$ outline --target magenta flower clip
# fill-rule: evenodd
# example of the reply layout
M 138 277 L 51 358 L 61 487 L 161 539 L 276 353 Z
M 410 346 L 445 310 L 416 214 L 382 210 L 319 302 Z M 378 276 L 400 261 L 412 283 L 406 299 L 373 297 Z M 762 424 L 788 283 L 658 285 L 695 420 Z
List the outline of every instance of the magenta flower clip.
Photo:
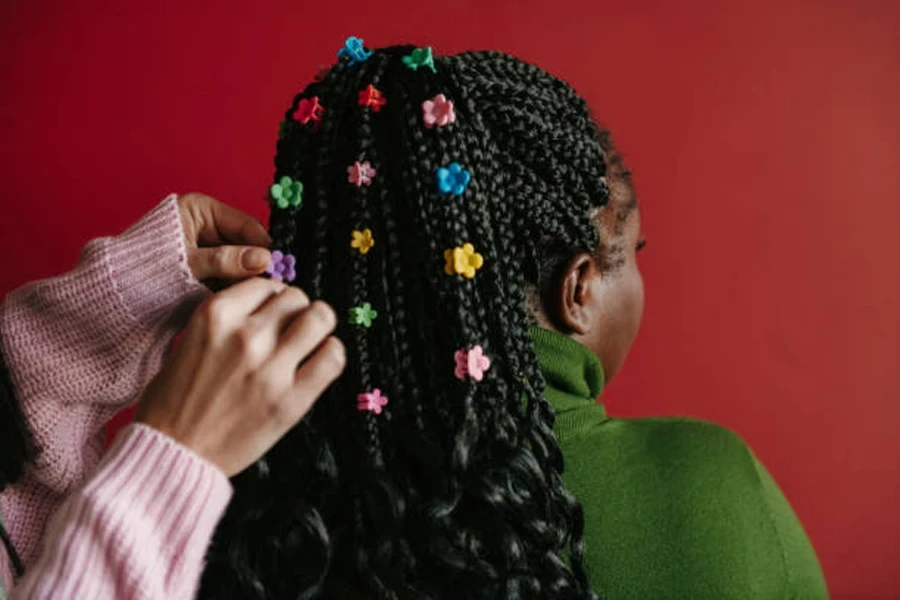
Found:
M 325 107 L 320 104 L 317 96 L 310 98 L 304 98 L 299 102 L 298 106 L 293 115 L 294 119 L 304 125 L 312 121 L 317 125 L 321 120 L 325 111 Z
M 285 254 L 277 250 L 272 252 L 270 265 L 265 272 L 273 279 L 279 281 L 292 282 L 296 277 L 296 258 L 290 254 Z
M 464 348 L 459 349 L 454 355 L 456 366 L 454 374 L 459 380 L 464 381 L 467 376 L 479 382 L 483 380 L 484 374 L 491 367 L 491 360 L 485 355 L 481 345 L 475 345 L 468 351 Z
M 380 389 L 375 389 L 370 392 L 361 393 L 357 397 L 358 402 L 357 407 L 359 411 L 369 411 L 375 413 L 376 415 L 381 414 L 383 408 L 388 402 L 388 398 L 382 395 Z
M 455 123 L 456 119 L 454 104 L 451 100 L 448 100 L 444 94 L 438 94 L 434 98 L 424 101 L 422 105 L 425 127 L 430 129 L 436 126 L 440 127 Z
M 348 181 L 359 187 L 360 187 L 364 184 L 368 186 L 371 185 L 372 179 L 376 174 L 376 170 L 371 165 L 369 161 L 362 162 L 356 161 L 355 163 L 347 168 L 348 176 Z

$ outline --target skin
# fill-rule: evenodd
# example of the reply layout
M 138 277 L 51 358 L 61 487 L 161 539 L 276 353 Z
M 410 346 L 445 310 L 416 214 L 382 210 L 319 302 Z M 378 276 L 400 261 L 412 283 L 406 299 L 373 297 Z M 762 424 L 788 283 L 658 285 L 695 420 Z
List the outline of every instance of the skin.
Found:
M 333 309 L 321 301 L 311 302 L 302 291 L 279 282 L 256 277 L 267 269 L 271 255 L 267 247 L 272 242 L 261 223 L 240 211 L 203 194 L 192 193 L 179 196 L 178 203 L 188 265 L 194 277 L 213 288 L 228 287 L 204 301 L 191 315 L 182 341 L 163 368 L 142 393 L 135 420 L 156 429 L 218 466 L 228 477 L 237 474 L 258 459 L 306 414 L 321 393 L 342 373 L 346 361 L 345 348 L 332 334 L 337 322 Z
M 198 193 L 189 193 L 179 196 L 177 203 L 182 225 L 188 264 L 195 278 L 208 284 L 213 283 L 210 287 L 225 287 L 224 282 L 235 282 L 263 273 L 269 264 L 271 256 L 268 247 L 272 240 L 261 223 L 250 216 L 207 195 Z
M 640 213 L 625 168 L 613 169 L 609 179 L 610 203 L 592 215 L 604 245 L 597 254 L 579 253 L 570 259 L 556 284 L 552 302 L 544 302 L 537 318 L 540 325 L 567 335 L 594 352 L 603 366 L 607 381 L 611 380 L 620 370 L 635 339 L 642 319 L 645 298 L 643 279 L 637 263 L 637 254 L 644 244 L 641 228 Z M 612 266 L 605 266 L 599 257 L 605 255 L 612 257 Z M 620 217 L 626 211 L 627 219 L 621 224 Z

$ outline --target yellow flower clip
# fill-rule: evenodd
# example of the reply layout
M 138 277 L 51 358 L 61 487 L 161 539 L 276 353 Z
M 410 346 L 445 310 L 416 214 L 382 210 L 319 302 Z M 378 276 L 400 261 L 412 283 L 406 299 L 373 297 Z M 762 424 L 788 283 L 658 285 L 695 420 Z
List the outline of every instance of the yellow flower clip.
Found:
M 375 245 L 375 242 L 371 230 L 367 228 L 361 231 L 355 230 L 352 233 L 351 247 L 358 249 L 360 253 L 364 255 L 368 253 L 371 248 Z
M 483 256 L 479 253 L 475 252 L 474 246 L 470 243 L 465 244 L 445 251 L 444 256 L 446 261 L 445 268 L 445 273 L 448 275 L 458 274 L 470 279 L 474 278 L 476 271 L 482 267 L 484 263 Z

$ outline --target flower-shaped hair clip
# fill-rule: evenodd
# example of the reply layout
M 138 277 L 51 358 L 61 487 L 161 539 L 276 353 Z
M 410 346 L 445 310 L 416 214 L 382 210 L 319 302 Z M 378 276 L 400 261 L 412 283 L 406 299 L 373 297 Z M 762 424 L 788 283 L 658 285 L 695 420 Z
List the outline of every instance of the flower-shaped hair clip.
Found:
M 469 377 L 478 382 L 482 381 L 485 373 L 491 366 L 491 359 L 485 355 L 481 345 L 475 345 L 468 351 L 464 348 L 457 350 L 454 355 L 456 365 L 454 373 L 457 378 L 462 381 Z
M 304 125 L 312 121 L 317 125 L 320 123 L 326 109 L 319 102 L 318 95 L 311 98 L 304 98 L 299 102 L 298 106 L 293 115 L 295 120 Z
M 358 102 L 359 106 L 367 107 L 371 107 L 373 111 L 377 113 L 387 103 L 387 99 L 383 96 L 382 92 L 377 89 L 370 83 L 366 88 L 360 91 L 358 97 Z
M 360 306 L 352 307 L 349 311 L 351 325 L 359 325 L 367 328 L 371 327 L 374 320 L 378 315 L 377 311 L 373 309 L 369 302 L 363 302 Z
M 361 231 L 355 229 L 352 233 L 351 247 L 359 250 L 362 255 L 366 255 L 375 244 L 372 231 L 367 228 Z
M 367 51 L 364 46 L 364 40 L 356 37 L 350 36 L 345 42 L 345 46 L 338 51 L 338 57 L 341 58 L 345 56 L 349 58 L 349 64 L 352 65 L 366 60 L 371 57 L 373 53 L 371 51 Z
M 273 279 L 278 281 L 291 282 L 296 278 L 296 273 L 295 269 L 296 263 L 296 258 L 290 254 L 285 254 L 277 250 L 272 252 L 271 261 L 266 273 Z
M 356 161 L 355 163 L 347 168 L 348 174 L 348 181 L 358 187 L 371 185 L 372 179 L 376 175 L 376 171 L 371 165 L 369 161 L 362 162 Z
M 369 392 L 358 394 L 357 399 L 357 407 L 359 411 L 370 411 L 377 415 L 381 414 L 384 406 L 388 403 L 388 398 L 382 395 L 381 390 L 376 388 Z
M 453 162 L 446 167 L 439 168 L 437 172 L 437 183 L 439 191 L 444 194 L 452 194 L 460 196 L 464 193 L 471 180 L 471 175 L 469 171 L 465 169 L 457 162 Z
M 282 209 L 286 209 L 290 207 L 299 208 L 302 204 L 302 199 L 304 187 L 302 182 L 294 180 L 289 176 L 282 176 L 278 183 L 273 184 L 270 188 L 270 193 L 277 207 Z
M 429 68 L 436 73 L 436 68 L 434 63 L 434 59 L 431 47 L 413 49 L 411 54 L 402 58 L 403 62 L 410 68 L 416 71 L 420 68 L 425 67 Z
M 433 98 L 424 102 L 422 106 L 424 122 L 426 128 L 430 129 L 436 126 L 440 127 L 455 123 L 456 117 L 454 107 L 454 103 L 446 98 L 445 94 L 438 94 Z
M 469 242 L 451 249 L 447 249 L 444 254 L 445 262 L 445 273 L 448 275 L 461 275 L 469 279 L 473 279 L 477 271 L 483 266 L 484 262 L 483 256 L 479 253 L 475 252 L 474 246 Z

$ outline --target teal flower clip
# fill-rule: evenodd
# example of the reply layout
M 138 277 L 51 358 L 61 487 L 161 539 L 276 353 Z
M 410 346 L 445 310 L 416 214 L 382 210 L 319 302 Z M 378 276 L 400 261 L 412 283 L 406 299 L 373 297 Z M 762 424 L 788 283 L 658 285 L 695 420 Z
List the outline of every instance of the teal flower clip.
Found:
M 453 162 L 446 167 L 439 168 L 437 172 L 437 184 L 439 191 L 443 194 L 451 194 L 459 196 L 463 195 L 471 180 L 471 172 L 465 169 L 457 162 Z
M 431 47 L 413 49 L 411 54 L 402 58 L 403 62 L 410 68 L 416 71 L 421 67 L 425 67 L 430 68 L 436 74 L 436 68 L 434 63 L 434 59 Z
M 367 328 L 371 327 L 373 321 L 378 315 L 377 311 L 374 310 L 369 302 L 365 302 L 360 306 L 351 308 L 349 311 L 351 324 L 363 326 Z
M 356 37 L 349 37 L 346 41 L 344 46 L 338 53 L 339 58 L 345 57 L 345 56 L 349 58 L 349 65 L 353 65 L 365 61 L 372 56 L 372 52 L 365 49 L 364 44 L 364 40 Z
M 290 207 L 299 208 L 302 204 L 302 198 L 304 187 L 302 182 L 295 180 L 288 176 L 283 176 L 278 183 L 273 184 L 270 188 L 270 193 L 277 207 L 282 209 L 286 209 Z

